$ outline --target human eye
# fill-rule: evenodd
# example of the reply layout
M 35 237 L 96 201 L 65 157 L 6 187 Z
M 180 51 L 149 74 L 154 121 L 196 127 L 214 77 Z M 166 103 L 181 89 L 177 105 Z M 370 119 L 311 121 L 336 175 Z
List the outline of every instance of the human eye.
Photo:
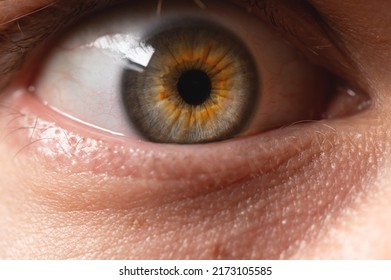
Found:
M 246 11 L 238 12 L 233 4 L 225 3 L 225 9 L 221 11 L 221 2 L 208 1 L 208 9 L 202 9 L 191 1 L 167 1 L 161 14 L 156 17 L 156 3 L 136 3 L 106 12 L 100 16 L 95 16 L 84 24 L 78 24 L 73 32 L 62 36 L 46 59 L 32 84 L 35 94 L 50 106 L 82 121 L 129 138 L 144 139 L 155 142 L 190 144 L 219 141 L 239 136 L 243 137 L 304 120 L 314 120 L 320 118 L 322 106 L 327 100 L 334 86 L 331 76 L 302 57 L 254 17 L 249 17 Z
M 326 30 L 310 5 L 303 1 L 146 1 L 92 1 L 81 9 L 79 0 L 52 6 L 63 15 L 76 15 L 100 4 L 97 13 L 89 13 L 65 28 L 55 27 L 50 37 L 38 42 L 9 82 L 2 97 L 4 134 L 14 153 L 15 166 L 29 168 L 22 181 L 31 182 L 33 191 L 46 206 L 63 211 L 101 211 L 112 217 L 122 211 L 135 218 L 138 211 L 157 214 L 147 221 L 152 231 L 160 225 L 168 229 L 176 223 L 169 219 L 183 218 L 184 213 L 197 223 L 196 231 L 209 227 L 218 216 L 209 217 L 206 212 L 233 213 L 226 223 L 254 234 L 252 242 L 266 245 L 269 256 L 275 257 L 284 251 L 282 247 L 299 239 L 299 234 L 326 215 L 325 211 L 302 213 L 303 209 L 313 209 L 331 201 L 340 202 L 340 185 L 348 185 L 346 177 L 336 171 L 339 167 L 348 166 L 351 173 L 359 165 L 347 160 L 354 151 L 345 149 L 342 144 L 354 138 L 350 123 L 369 116 L 371 101 L 365 91 L 366 85 L 357 80 L 355 62 Z M 213 228 L 220 232 L 222 240 L 214 238 L 214 244 L 225 242 L 234 246 L 238 242 L 224 234 L 224 228 Z M 263 232 L 245 227 L 251 217 L 266 227 Z M 16 33 L 26 41 L 30 41 L 27 24 Z M 115 222 L 122 231 L 131 234 L 131 229 L 121 219 Z M 266 237 L 277 231 L 281 233 L 279 241 L 268 241 Z M 189 240 L 183 238 L 176 241 L 178 253 Z M 144 230 L 138 233 L 146 240 L 154 237 Z M 261 257 L 250 250 L 238 255 Z M 142 252 L 135 249 L 130 253 L 142 257 Z M 208 256 L 222 254 L 211 249 Z M 206 217 L 210 224 L 206 225 L 201 217 Z M 165 222 L 158 218 L 165 214 Z M 247 219 L 240 219 L 241 212 Z
M 55 110 L 75 119 L 100 129 L 132 139 L 142 139 L 163 143 L 193 144 L 218 141 L 251 135 L 298 122 L 316 120 L 340 114 L 327 107 L 327 103 L 342 91 L 349 94 L 354 101 L 339 100 L 338 106 L 355 112 L 361 110 L 369 103 L 350 88 L 343 88 L 334 76 L 308 59 L 277 36 L 254 16 L 248 17 L 249 12 L 236 10 L 230 1 L 222 12 L 220 1 L 208 1 L 208 10 L 202 2 L 184 1 L 170 1 L 166 3 L 164 13 L 160 12 L 162 2 L 140 3 L 136 2 L 105 12 L 77 25 L 71 32 L 63 34 L 43 58 L 41 63 L 35 67 L 30 79 L 24 82 L 25 88 Z M 258 10 L 269 5 L 267 1 L 259 1 L 255 6 L 248 3 L 247 8 Z

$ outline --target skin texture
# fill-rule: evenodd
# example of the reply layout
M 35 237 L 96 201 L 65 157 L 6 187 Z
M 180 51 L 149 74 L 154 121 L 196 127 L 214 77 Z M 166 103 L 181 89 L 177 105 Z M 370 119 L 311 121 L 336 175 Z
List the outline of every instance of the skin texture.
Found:
M 356 66 L 345 70 L 335 70 L 349 81 L 355 81 L 356 85 L 371 98 L 373 104 L 365 111 L 336 119 L 330 119 L 287 127 L 246 138 L 204 145 L 176 146 L 129 141 L 83 126 L 55 113 L 35 99 L 26 95 L 15 84 L 4 89 L 1 95 L 0 122 L 1 135 L 0 150 L 0 258 L 20 259 L 243 259 L 256 258 L 279 259 L 357 259 L 391 259 L 391 206 L 390 118 L 391 42 L 390 18 L 391 2 L 384 0 L 367 1 L 361 0 L 312 0 L 312 4 L 334 32 Z M 7 12 L 0 17 L 0 24 L 39 6 L 41 1 L 6 1 L 0 1 L 0 10 Z

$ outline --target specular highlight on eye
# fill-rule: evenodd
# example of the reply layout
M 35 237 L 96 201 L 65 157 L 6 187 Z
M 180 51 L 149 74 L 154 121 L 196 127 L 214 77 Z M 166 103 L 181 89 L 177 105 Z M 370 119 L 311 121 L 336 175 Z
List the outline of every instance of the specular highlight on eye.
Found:
M 220 140 L 232 137 L 243 129 L 254 108 L 255 99 L 258 95 L 257 88 L 258 83 L 256 69 L 253 63 L 253 59 L 245 47 L 234 35 L 215 25 L 208 23 L 199 23 L 178 27 L 173 27 L 152 36 L 146 40 L 146 45 L 152 46 L 155 51 L 151 58 L 149 63 L 142 71 L 126 70 L 123 76 L 123 95 L 130 121 L 134 124 L 142 135 L 152 141 L 168 143 L 197 143 Z

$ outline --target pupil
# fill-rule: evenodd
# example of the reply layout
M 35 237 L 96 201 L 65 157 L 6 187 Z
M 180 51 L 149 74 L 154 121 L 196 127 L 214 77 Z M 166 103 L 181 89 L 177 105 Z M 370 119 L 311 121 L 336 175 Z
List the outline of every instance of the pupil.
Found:
M 208 76 L 205 72 L 200 70 L 193 69 L 184 72 L 180 77 L 177 84 L 177 89 L 179 94 L 183 99 L 187 103 L 191 105 L 199 105 L 205 102 L 210 96 L 212 87 L 210 78 Z

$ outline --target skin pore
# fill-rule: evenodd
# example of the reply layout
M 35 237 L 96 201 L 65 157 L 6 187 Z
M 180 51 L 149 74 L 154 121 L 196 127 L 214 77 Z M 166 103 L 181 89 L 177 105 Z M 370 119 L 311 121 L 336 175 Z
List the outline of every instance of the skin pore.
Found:
M 179 146 L 132 141 L 85 127 L 53 111 L 23 90 L 26 68 L 15 74 L 13 80 L 2 88 L 0 98 L 0 258 L 23 259 L 65 259 L 69 258 L 92 259 L 287 259 L 391 258 L 391 206 L 390 116 L 391 53 L 390 0 L 310 0 L 309 4 L 323 22 L 322 26 L 333 42 L 290 39 L 310 59 L 334 72 L 346 82 L 369 96 L 372 105 L 366 110 L 342 117 L 295 125 L 258 134 L 250 137 L 203 145 Z M 6 23 L 49 4 L 51 0 L 1 0 L 0 33 L 5 32 Z M 294 12 L 295 1 L 275 0 L 282 11 L 286 10 L 286 19 Z M 304 27 L 289 36 L 309 35 Z M 284 34 L 283 28 L 275 26 L 276 32 Z M 5 51 L 0 51 L 0 57 L 6 56 Z M 21 31 L 29 29 L 27 24 Z

